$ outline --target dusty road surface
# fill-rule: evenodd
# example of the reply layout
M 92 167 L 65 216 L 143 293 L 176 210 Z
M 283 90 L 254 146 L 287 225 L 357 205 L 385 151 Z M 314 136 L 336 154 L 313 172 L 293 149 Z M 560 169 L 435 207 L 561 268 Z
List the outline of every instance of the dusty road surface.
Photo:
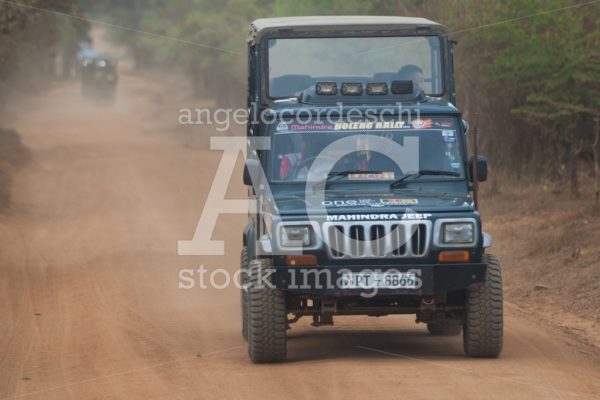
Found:
M 237 269 L 244 215 L 223 216 L 214 237 L 226 240 L 226 257 L 177 257 L 177 240 L 191 238 L 220 155 L 171 137 L 167 127 L 176 125 L 178 115 L 162 82 L 125 74 L 121 81 L 118 101 L 114 107 L 81 101 L 76 83 L 62 84 L 18 107 L 13 124 L 32 153 L 32 161 L 14 177 L 11 206 L 0 215 L 0 399 L 278 399 L 287 398 L 310 399 L 398 398 L 417 399 L 600 399 L 600 368 L 563 338 L 526 319 L 509 306 L 507 310 L 505 350 L 500 360 L 464 359 L 460 338 L 433 339 L 410 317 L 339 317 L 335 327 L 315 329 L 303 320 L 290 331 L 288 363 L 276 365 L 251 365 L 240 332 L 238 289 L 178 289 L 180 268 Z M 229 189 L 232 197 L 242 197 L 246 193 L 236 178 Z

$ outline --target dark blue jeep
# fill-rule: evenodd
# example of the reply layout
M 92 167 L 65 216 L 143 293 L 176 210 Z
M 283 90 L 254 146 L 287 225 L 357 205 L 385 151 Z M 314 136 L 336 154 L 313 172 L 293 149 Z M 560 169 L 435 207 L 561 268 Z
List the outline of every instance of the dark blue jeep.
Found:
M 487 163 L 484 157 L 468 153 L 467 126 L 455 104 L 451 43 L 446 28 L 427 19 L 394 17 L 300 17 L 256 20 L 252 23 L 249 40 L 248 107 L 251 117 L 247 127 L 248 147 L 244 176 L 251 202 L 248 224 L 244 232 L 241 264 L 244 287 L 242 294 L 243 337 L 248 340 L 250 358 L 255 362 L 273 362 L 285 360 L 287 328 L 303 316 L 312 317 L 314 326 L 333 324 L 335 315 L 362 315 L 415 314 L 417 322 L 425 322 L 432 335 L 457 335 L 463 332 L 465 354 L 475 357 L 497 357 L 502 350 L 503 318 L 501 273 L 498 258 L 486 252 L 492 238 L 484 232 L 476 205 L 477 184 L 487 178 Z

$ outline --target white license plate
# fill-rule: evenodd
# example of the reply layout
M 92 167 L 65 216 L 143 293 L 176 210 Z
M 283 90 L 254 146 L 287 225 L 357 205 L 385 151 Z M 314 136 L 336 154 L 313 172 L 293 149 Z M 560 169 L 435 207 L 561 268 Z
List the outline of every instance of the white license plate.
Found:
M 412 272 L 346 272 L 342 274 L 340 283 L 342 288 L 347 289 L 366 289 L 370 288 L 387 289 L 416 289 L 418 284 L 416 274 Z

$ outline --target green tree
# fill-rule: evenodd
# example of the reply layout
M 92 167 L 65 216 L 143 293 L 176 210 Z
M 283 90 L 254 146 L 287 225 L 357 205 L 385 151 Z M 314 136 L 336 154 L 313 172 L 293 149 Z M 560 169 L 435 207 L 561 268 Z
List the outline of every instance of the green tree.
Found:
M 567 0 L 534 0 L 526 2 L 518 0 L 433 0 L 428 2 L 414 1 L 412 5 L 423 13 L 448 25 L 458 43 L 455 60 L 458 98 L 469 119 L 482 127 L 484 150 L 492 154 L 492 159 L 505 170 L 532 172 L 553 179 L 560 177 L 569 181 L 571 194 L 578 194 L 578 173 L 581 161 L 590 158 L 594 134 L 593 114 L 598 110 L 599 92 L 599 25 L 600 5 L 577 6 L 578 2 Z M 567 174 L 561 173 L 565 165 Z
M 600 52 L 600 37 L 598 29 L 599 18 L 598 7 L 593 7 L 583 10 L 578 7 L 568 8 L 573 2 L 566 0 L 533 0 L 524 4 L 519 1 L 511 0 L 502 2 L 502 7 L 497 7 L 496 12 L 501 19 L 517 18 L 521 15 L 535 15 L 522 20 L 499 25 L 493 29 L 481 30 L 482 43 L 488 51 L 488 62 L 484 68 L 492 85 L 507 97 L 514 99 L 511 111 L 542 127 L 542 132 L 546 138 L 562 147 L 562 158 L 567 167 L 571 193 L 575 195 L 579 194 L 578 179 L 579 161 L 592 142 L 592 119 L 600 104 Z M 565 8 L 559 12 L 543 13 L 539 10 L 553 10 Z M 507 10 L 515 10 L 520 7 L 519 15 Z

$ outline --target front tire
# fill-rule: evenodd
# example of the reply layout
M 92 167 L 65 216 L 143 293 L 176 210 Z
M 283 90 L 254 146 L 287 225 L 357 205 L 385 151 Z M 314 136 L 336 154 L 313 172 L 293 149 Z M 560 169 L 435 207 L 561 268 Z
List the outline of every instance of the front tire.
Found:
M 248 254 L 247 247 L 243 246 L 241 253 L 241 257 L 240 263 L 241 273 L 240 282 L 242 287 L 241 290 L 241 304 L 242 326 L 241 332 L 243 337 L 247 342 L 248 338 L 248 298 L 247 291 L 249 268 L 248 261 Z
M 463 336 L 464 353 L 470 357 L 480 357 L 495 358 L 499 356 L 503 347 L 503 294 L 500 262 L 496 256 L 485 254 L 482 259 L 487 265 L 487 269 L 485 283 L 466 290 L 466 317 Z
M 284 293 L 280 290 L 269 286 L 270 280 L 262 278 L 272 269 L 272 261 L 268 259 L 258 259 L 250 262 L 250 280 L 248 290 L 248 323 L 248 345 L 250 359 L 255 363 L 266 363 L 281 362 L 286 358 L 287 348 L 286 332 L 287 328 L 287 311 Z

